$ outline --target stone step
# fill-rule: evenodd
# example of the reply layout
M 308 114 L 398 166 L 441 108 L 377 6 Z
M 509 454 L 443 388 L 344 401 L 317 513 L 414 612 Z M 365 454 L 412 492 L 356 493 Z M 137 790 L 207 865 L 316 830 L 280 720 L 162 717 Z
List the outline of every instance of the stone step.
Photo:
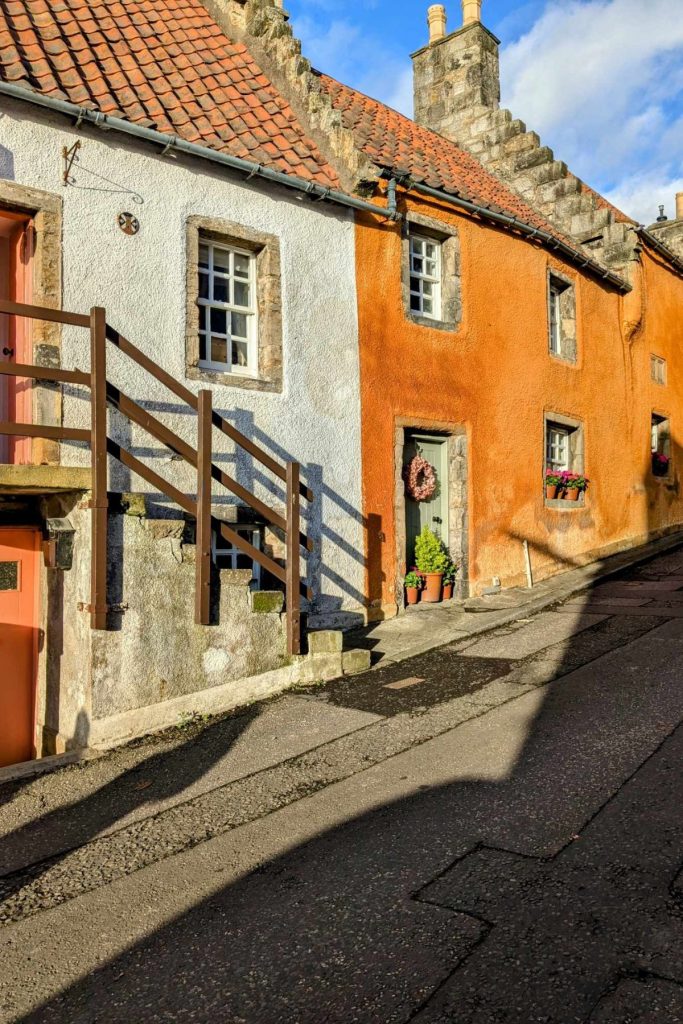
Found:
M 470 124 L 470 130 L 473 136 L 480 135 L 493 128 L 501 126 L 514 120 L 512 114 L 508 109 L 501 108 L 496 110 L 488 111 L 480 117 L 472 120 Z
M 551 210 L 554 212 L 557 201 L 561 198 L 568 196 L 575 196 L 581 192 L 581 181 L 575 176 L 570 174 L 565 177 L 555 181 L 550 181 L 539 186 L 536 193 L 536 200 L 539 205 L 543 207 L 544 211 Z
M 559 218 L 566 219 L 570 224 L 572 218 L 576 215 L 580 214 L 591 213 L 595 208 L 595 200 L 591 195 L 583 193 L 573 193 L 558 200 L 555 205 L 556 214 Z
M 553 150 L 546 146 L 529 147 L 523 150 L 513 151 L 512 155 L 514 166 L 517 171 L 523 171 L 532 168 L 556 162 L 554 156 Z M 534 133 L 527 133 L 529 135 Z
M 547 183 L 556 182 L 566 178 L 569 174 L 569 170 L 567 165 L 564 161 L 556 160 L 531 167 L 524 173 L 524 177 L 529 179 L 535 187 L 541 186 Z
M 505 123 L 499 126 L 490 128 L 474 137 L 468 144 L 468 149 L 472 152 L 473 145 L 477 145 L 479 152 L 483 153 L 486 163 L 507 153 L 507 148 L 513 145 L 516 140 L 523 139 L 530 134 L 522 130 L 524 126 L 522 122 L 517 121 Z
M 571 218 L 570 227 L 571 234 L 575 236 L 582 236 L 586 238 L 601 234 L 606 227 L 613 222 L 614 216 L 610 209 L 593 209 L 592 211 L 577 214 Z

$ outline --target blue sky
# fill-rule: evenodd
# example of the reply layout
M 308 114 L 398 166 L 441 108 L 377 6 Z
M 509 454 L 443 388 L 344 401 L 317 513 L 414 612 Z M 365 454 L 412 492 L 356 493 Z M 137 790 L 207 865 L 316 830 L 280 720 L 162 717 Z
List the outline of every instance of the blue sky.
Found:
M 483 22 L 501 41 L 502 104 L 527 123 L 574 171 L 639 220 L 652 223 L 661 202 L 672 217 L 674 193 L 683 190 L 683 0 L 483 0 Z M 412 110 L 412 81 L 409 53 L 427 42 L 426 0 L 368 0 L 349 4 L 348 0 L 284 0 L 305 54 L 315 66 L 409 114 Z M 461 0 L 445 0 L 451 30 L 461 24 Z

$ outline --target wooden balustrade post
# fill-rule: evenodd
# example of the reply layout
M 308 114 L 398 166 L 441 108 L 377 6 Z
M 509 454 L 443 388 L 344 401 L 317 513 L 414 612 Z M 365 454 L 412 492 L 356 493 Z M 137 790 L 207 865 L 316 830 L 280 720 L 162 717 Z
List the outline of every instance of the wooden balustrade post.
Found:
M 92 629 L 107 629 L 108 507 L 107 424 L 106 371 L 106 311 L 100 307 L 92 307 L 90 314 L 91 356 L 91 424 L 90 437 L 91 459 L 91 599 L 90 603 L 91 625 Z
M 195 624 L 210 625 L 211 607 L 211 534 L 212 428 L 212 394 L 210 390 L 203 389 L 198 392 L 197 495 L 196 510 L 196 575 Z
M 300 553 L 299 549 L 300 537 L 300 466 L 298 462 L 288 462 L 286 468 L 286 500 L 287 504 L 286 515 L 287 524 L 286 537 L 286 617 L 288 654 L 293 655 L 301 654 L 300 567 Z

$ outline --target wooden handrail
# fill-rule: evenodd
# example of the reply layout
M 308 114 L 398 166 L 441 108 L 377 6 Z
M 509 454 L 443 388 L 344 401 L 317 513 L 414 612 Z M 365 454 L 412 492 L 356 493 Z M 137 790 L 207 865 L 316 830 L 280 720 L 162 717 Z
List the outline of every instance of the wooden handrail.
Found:
M 0 300 L 0 313 L 11 315 L 16 315 L 38 320 L 82 327 L 90 327 L 90 317 L 87 315 L 71 313 L 71 312 L 4 300 Z
M 90 401 L 91 421 L 91 557 L 91 629 L 107 629 L 108 507 L 107 420 L 106 341 L 106 313 L 102 307 L 93 307 L 90 314 L 91 366 L 91 397 Z
M 211 522 L 211 503 L 212 489 L 211 484 L 212 394 L 209 389 L 201 389 L 198 394 L 197 411 L 197 462 L 196 540 L 195 557 L 196 562 L 195 617 L 196 624 L 209 625 L 211 620 Z
M 283 567 L 264 552 L 254 546 L 224 521 L 214 517 L 214 522 L 222 537 L 234 546 L 240 548 L 243 552 L 268 571 L 280 581 L 286 584 L 286 572 Z
M 0 374 L 23 377 L 62 383 L 73 383 L 90 387 L 90 374 L 77 370 L 66 370 L 29 364 L 12 363 L 0 360 Z
M 107 449 L 110 454 L 124 465 L 170 498 L 191 516 L 196 517 L 196 503 L 149 467 L 112 439 L 107 438 Z
M 91 435 L 89 430 L 48 425 L 2 422 L 0 424 L 0 434 L 24 437 L 35 437 L 59 440 L 72 440 L 89 442 Z
M 108 325 L 107 330 L 107 339 L 154 377 L 195 411 L 197 410 L 197 396 L 154 362 L 136 346 Z M 272 457 L 231 424 L 214 409 L 212 413 L 213 425 L 274 473 L 282 482 L 286 481 L 286 469 Z M 315 496 L 310 489 L 301 484 L 301 495 L 311 502 Z
M 197 467 L 197 453 L 194 448 L 168 427 L 115 386 L 107 382 L 107 398 L 122 414 L 152 435 L 156 439 L 178 454 L 194 467 Z
M 105 309 L 96 306 L 86 315 L 0 300 L 0 313 L 89 328 L 91 339 L 91 372 L 0 361 L 0 374 L 90 387 L 91 426 L 89 430 L 48 425 L 0 422 L 0 434 L 88 442 L 91 450 L 92 493 L 91 586 L 90 614 L 92 628 L 107 629 L 107 554 L 108 532 L 107 453 L 162 492 L 197 521 L 196 621 L 206 625 L 210 622 L 211 528 L 285 584 L 288 651 L 293 655 L 301 652 L 300 596 L 311 597 L 311 590 L 300 578 L 300 546 L 312 552 L 313 543 L 300 528 L 300 497 L 312 502 L 314 493 L 300 481 L 298 462 L 280 463 L 212 408 L 211 392 L 205 389 L 196 395 L 106 323 Z M 107 339 L 197 413 L 198 432 L 196 449 L 109 381 L 106 374 L 106 344 Z M 122 414 L 197 469 L 197 500 L 193 500 L 107 435 L 107 403 L 117 408 Z M 286 515 L 282 515 L 212 462 L 211 432 L 214 426 L 256 459 L 286 485 Z M 211 480 L 216 480 L 285 534 L 286 556 L 284 567 L 211 512 Z

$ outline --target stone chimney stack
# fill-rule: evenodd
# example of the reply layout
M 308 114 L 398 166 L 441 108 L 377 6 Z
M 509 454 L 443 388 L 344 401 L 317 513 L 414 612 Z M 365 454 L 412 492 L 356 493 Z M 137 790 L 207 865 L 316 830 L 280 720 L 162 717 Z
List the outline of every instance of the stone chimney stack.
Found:
M 416 121 L 457 142 L 466 143 L 471 123 L 483 115 L 500 108 L 499 42 L 481 23 L 481 0 L 462 0 L 463 26 L 446 35 L 446 10 L 440 5 L 431 6 L 428 11 L 429 44 L 412 54 L 414 77 L 414 116 Z
M 683 192 L 676 193 L 676 221 L 680 220 L 683 221 Z

